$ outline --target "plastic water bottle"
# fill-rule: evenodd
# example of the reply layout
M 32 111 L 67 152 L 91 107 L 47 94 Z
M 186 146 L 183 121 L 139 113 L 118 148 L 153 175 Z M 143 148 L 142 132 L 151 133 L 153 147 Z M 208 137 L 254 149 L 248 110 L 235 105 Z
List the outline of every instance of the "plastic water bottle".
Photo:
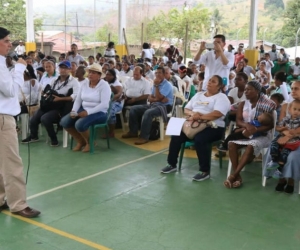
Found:
M 228 78 L 224 77 L 222 79 L 224 86 L 228 85 L 227 84 L 227 79 Z

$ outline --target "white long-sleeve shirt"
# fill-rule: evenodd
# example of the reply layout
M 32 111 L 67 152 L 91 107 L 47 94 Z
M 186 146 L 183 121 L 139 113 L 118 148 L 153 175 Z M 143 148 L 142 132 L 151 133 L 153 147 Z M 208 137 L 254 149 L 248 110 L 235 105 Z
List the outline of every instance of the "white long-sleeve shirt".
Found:
M 198 61 L 195 61 L 195 63 L 200 64 L 204 64 L 208 70 L 208 75 L 206 70 L 205 72 L 205 80 L 204 78 L 202 89 L 205 90 L 209 79 L 214 75 L 218 75 L 223 78 L 227 78 L 227 83 L 230 83 L 229 82 L 229 75 L 231 67 L 233 67 L 234 63 L 234 56 L 232 53 L 225 51 L 224 52 L 225 57 L 229 60 L 228 61 L 227 65 L 224 65 L 222 61 L 220 55 L 217 59 L 216 57 L 214 49 L 202 55 Z M 228 88 L 228 84 L 227 85 L 226 87 Z
M 52 80 L 50 84 L 51 88 L 55 87 L 54 88 L 54 90 L 56 90 L 58 94 L 67 95 L 69 90 L 70 89 L 72 88 L 73 89 L 73 93 L 70 97 L 75 101 L 76 98 L 78 93 L 79 88 L 79 84 L 76 78 L 69 76 L 68 83 L 64 86 L 63 87 L 64 81 L 60 81 L 54 86 L 54 85 L 58 77 Z
M 89 86 L 89 82 L 84 82 L 81 86 L 78 93 L 72 109 L 73 111 L 78 112 L 79 108 L 82 106 L 85 111 L 87 111 L 88 115 L 100 112 L 100 111 L 106 113 L 109 107 L 110 98 L 111 94 L 111 89 L 108 83 L 102 79 L 101 79 L 94 89 Z
M 6 65 L 6 58 L 0 55 L 0 114 L 4 114 L 14 116 L 18 115 L 20 112 L 20 106 L 18 98 L 19 87 L 23 85 L 24 81 L 23 74 L 27 66 L 16 62 L 15 67 L 13 72 L 9 71 Z

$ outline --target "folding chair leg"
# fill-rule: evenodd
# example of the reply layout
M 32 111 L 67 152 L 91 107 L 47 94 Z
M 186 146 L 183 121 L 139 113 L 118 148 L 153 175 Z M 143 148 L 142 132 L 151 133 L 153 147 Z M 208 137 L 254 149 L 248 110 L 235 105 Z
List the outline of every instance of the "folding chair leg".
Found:
M 90 135 L 88 136 L 90 136 L 89 140 L 90 148 L 90 153 L 93 154 L 94 152 L 94 138 L 95 140 L 94 136 L 95 130 L 93 126 L 91 126 L 89 130 L 90 131 Z
M 228 178 L 231 173 L 232 165 L 231 161 L 230 160 L 229 158 L 228 164 L 227 177 Z
M 67 148 L 68 144 L 68 133 L 64 128 L 63 130 L 63 148 Z
M 21 117 L 21 124 L 22 140 L 23 140 L 27 138 L 28 129 L 29 115 L 27 114 L 22 114 L 20 115 Z
M 159 118 L 160 133 L 160 140 L 164 140 L 164 123 L 162 117 Z
M 125 133 L 126 131 L 125 130 L 125 126 L 124 119 L 122 111 L 119 113 L 122 127 L 123 132 Z

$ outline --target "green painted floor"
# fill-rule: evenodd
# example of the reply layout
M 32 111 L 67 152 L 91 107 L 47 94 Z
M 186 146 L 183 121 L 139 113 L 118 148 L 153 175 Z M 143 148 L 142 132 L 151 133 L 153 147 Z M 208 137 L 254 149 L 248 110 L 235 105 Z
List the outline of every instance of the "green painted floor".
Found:
M 52 148 L 43 141 L 30 145 L 31 163 L 27 188 L 30 205 L 42 211 L 41 217 L 33 220 L 114 250 L 228 250 L 242 249 L 247 250 L 300 249 L 300 218 L 297 213 L 300 211 L 299 194 L 288 195 L 274 192 L 275 180 L 269 180 L 265 189 L 261 185 L 261 174 L 260 163 L 251 164 L 243 173 L 244 183 L 243 188 L 227 190 L 222 184 L 226 176 L 228 162 L 224 162 L 224 168 L 220 170 L 217 161 L 212 161 L 212 179 L 199 183 L 192 182 L 191 178 L 198 170 L 196 159 L 188 158 L 184 159 L 182 172 L 163 176 L 160 172 L 166 161 L 166 154 L 160 153 L 139 161 L 124 164 L 154 153 L 139 149 L 124 144 L 115 138 L 111 142 L 111 149 L 107 149 L 104 141 L 99 141 L 94 155 L 72 152 L 68 149 Z M 93 248 L 5 214 L 0 214 L 0 250 L 56 250 L 84 250 Z M 94 174 L 99 172 L 102 174 L 60 189 L 47 193 L 43 192 Z M 20 153 L 27 169 L 28 145 L 20 145 Z

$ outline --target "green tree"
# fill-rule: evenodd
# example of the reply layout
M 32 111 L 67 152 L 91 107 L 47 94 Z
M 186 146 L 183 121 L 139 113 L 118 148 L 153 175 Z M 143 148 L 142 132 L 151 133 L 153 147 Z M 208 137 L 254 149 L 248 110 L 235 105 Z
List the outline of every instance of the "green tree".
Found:
M 284 3 L 283 0 L 266 0 L 264 4 L 264 8 L 267 9 L 272 6 L 275 6 L 273 7 L 284 9 L 285 5 L 284 7 Z
M 278 30 L 276 33 L 275 42 L 285 47 L 288 47 L 295 46 L 295 36 L 299 27 L 300 27 L 300 1 L 298 0 L 292 0 L 287 3 L 287 5 L 283 15 L 284 21 L 284 23 L 282 29 Z
M 26 16 L 25 1 L 23 0 L 1 0 L 0 5 L 1 5 L 0 10 L 0 21 L 1 25 L 9 30 L 10 30 L 11 34 L 11 36 L 10 34 L 12 40 L 17 40 L 19 39 L 26 40 Z M 35 30 L 37 30 L 41 28 L 42 23 L 42 19 L 40 17 L 39 19 L 35 19 Z
M 212 18 L 215 26 L 215 35 L 220 33 L 225 34 L 227 34 L 229 27 L 227 23 L 225 23 L 224 18 L 224 17 L 221 13 L 220 15 L 219 9 L 215 9 L 212 14 Z

